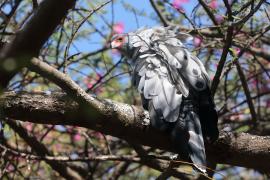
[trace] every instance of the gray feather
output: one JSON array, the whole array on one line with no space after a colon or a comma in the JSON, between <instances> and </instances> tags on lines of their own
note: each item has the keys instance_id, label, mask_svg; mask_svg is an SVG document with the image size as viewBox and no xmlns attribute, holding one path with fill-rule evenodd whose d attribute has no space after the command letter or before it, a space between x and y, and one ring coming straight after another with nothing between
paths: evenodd
<instances>
[{"instance_id":1,"label":"gray feather","mask_svg":"<svg viewBox=\"0 0 270 180\"><path fill-rule=\"evenodd\" d=\"M180 32L178 27L156 27L154 28L143 28L131 33L128 33L129 45L133 51L130 57L134 57L133 61L135 66L133 73L133 83L141 94L144 108L148 110L151 118L151 125L156 128L164 131L171 130L171 139L179 153L183 155L184 159L189 157L195 164L206 165L206 161L203 136L200 122L204 123L204 120L200 120L198 116L198 111L193 106L199 106L204 103L204 107L199 111L200 117L204 117L201 110L205 109L213 114L209 116L216 120L216 113L209 89L210 81L207 73L202 63L186 49L183 43L188 40L192 36ZM210 122L215 131L211 132L207 132L207 126L203 123L203 130L214 138L219 135L216 126L216 122L212 123L213 120L206 120L205 121ZM204 173L206 168L200 166L194 165ZM208 96L202 99L200 94ZM193 102L187 102L186 99L192 99ZM199 102L201 100L205 102Z\"/></svg>"},{"instance_id":2,"label":"gray feather","mask_svg":"<svg viewBox=\"0 0 270 180\"><path fill-rule=\"evenodd\" d=\"M152 97L153 96L157 94L156 91L156 85L157 85L156 83L158 79L157 74L154 75L154 76L150 78L146 78L145 81L144 90L143 92L146 99L151 99Z\"/></svg>"},{"instance_id":3,"label":"gray feather","mask_svg":"<svg viewBox=\"0 0 270 180\"><path fill-rule=\"evenodd\" d=\"M143 91L145 84L145 76L142 76L140 79L139 83L137 88L140 93L141 93L142 95Z\"/></svg>"}]
</instances>

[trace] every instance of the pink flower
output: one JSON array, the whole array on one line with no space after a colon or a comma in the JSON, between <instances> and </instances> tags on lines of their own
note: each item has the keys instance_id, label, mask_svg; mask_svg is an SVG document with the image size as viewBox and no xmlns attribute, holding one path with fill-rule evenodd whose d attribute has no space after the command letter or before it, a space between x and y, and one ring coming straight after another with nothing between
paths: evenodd
<instances>
[{"instance_id":1,"label":"pink flower","mask_svg":"<svg viewBox=\"0 0 270 180\"><path fill-rule=\"evenodd\" d=\"M7 171L10 172L15 170L14 166L11 164L9 164L7 168Z\"/></svg>"},{"instance_id":2,"label":"pink flower","mask_svg":"<svg viewBox=\"0 0 270 180\"><path fill-rule=\"evenodd\" d=\"M258 83L257 79L253 78L251 81L251 83L250 83L252 88L256 88Z\"/></svg>"},{"instance_id":3,"label":"pink flower","mask_svg":"<svg viewBox=\"0 0 270 180\"><path fill-rule=\"evenodd\" d=\"M199 47L200 46L202 42L202 38L197 36L195 38L194 36L193 43L195 47Z\"/></svg>"},{"instance_id":4,"label":"pink flower","mask_svg":"<svg viewBox=\"0 0 270 180\"><path fill-rule=\"evenodd\" d=\"M182 6L184 3L188 3L190 1L188 0L173 0L172 4L174 8L179 10L183 12L184 12L184 10Z\"/></svg>"},{"instance_id":5,"label":"pink flower","mask_svg":"<svg viewBox=\"0 0 270 180\"><path fill-rule=\"evenodd\" d=\"M61 145L62 144L55 144L55 150L58 151L63 149Z\"/></svg>"},{"instance_id":6,"label":"pink flower","mask_svg":"<svg viewBox=\"0 0 270 180\"><path fill-rule=\"evenodd\" d=\"M32 123L28 123L25 128L29 131L32 131L33 127L33 124Z\"/></svg>"},{"instance_id":7,"label":"pink flower","mask_svg":"<svg viewBox=\"0 0 270 180\"><path fill-rule=\"evenodd\" d=\"M113 34L120 34L124 32L124 28L125 26L123 22L116 22L118 23L114 24L113 29Z\"/></svg>"},{"instance_id":8,"label":"pink flower","mask_svg":"<svg viewBox=\"0 0 270 180\"><path fill-rule=\"evenodd\" d=\"M75 134L73 137L74 141L80 141L81 139L81 135L79 134Z\"/></svg>"},{"instance_id":9,"label":"pink flower","mask_svg":"<svg viewBox=\"0 0 270 180\"><path fill-rule=\"evenodd\" d=\"M213 9L217 9L218 5L217 0L211 0L211 1L208 5L209 7Z\"/></svg>"},{"instance_id":10,"label":"pink flower","mask_svg":"<svg viewBox=\"0 0 270 180\"><path fill-rule=\"evenodd\" d=\"M103 135L99 132L95 132L92 134L95 138L99 139L103 138Z\"/></svg>"},{"instance_id":11,"label":"pink flower","mask_svg":"<svg viewBox=\"0 0 270 180\"><path fill-rule=\"evenodd\" d=\"M241 49L239 48L235 48L235 51L237 55L240 53Z\"/></svg>"},{"instance_id":12,"label":"pink flower","mask_svg":"<svg viewBox=\"0 0 270 180\"><path fill-rule=\"evenodd\" d=\"M216 15L215 18L215 20L218 21L216 22L220 24L224 21L224 17L220 15Z\"/></svg>"},{"instance_id":13,"label":"pink flower","mask_svg":"<svg viewBox=\"0 0 270 180\"><path fill-rule=\"evenodd\" d=\"M85 85L87 85L87 89L88 87L89 89L93 87L93 84L90 82L89 82Z\"/></svg>"},{"instance_id":14,"label":"pink flower","mask_svg":"<svg viewBox=\"0 0 270 180\"><path fill-rule=\"evenodd\" d=\"M85 84L88 89L94 88L93 87L95 84L100 82L102 77L104 76L99 73L95 73L97 74L93 74L88 77L85 78L84 81ZM95 92L98 94L103 92L103 89L100 87L99 87L95 89Z\"/></svg>"},{"instance_id":15,"label":"pink flower","mask_svg":"<svg viewBox=\"0 0 270 180\"><path fill-rule=\"evenodd\" d=\"M230 120L235 121L233 120L238 120L239 119L239 115L237 114L232 115L230 116Z\"/></svg>"},{"instance_id":16,"label":"pink flower","mask_svg":"<svg viewBox=\"0 0 270 180\"><path fill-rule=\"evenodd\" d=\"M93 77L86 77L84 80L85 85L86 83L87 88L92 88L93 84L95 83L93 79L91 78Z\"/></svg>"}]
</instances>

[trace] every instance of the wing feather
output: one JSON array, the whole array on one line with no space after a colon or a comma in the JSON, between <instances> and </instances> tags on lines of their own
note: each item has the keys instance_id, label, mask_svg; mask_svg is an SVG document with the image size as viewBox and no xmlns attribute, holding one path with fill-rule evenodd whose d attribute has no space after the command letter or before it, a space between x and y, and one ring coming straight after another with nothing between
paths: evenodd
<instances>
[{"instance_id":1,"label":"wing feather","mask_svg":"<svg viewBox=\"0 0 270 180\"><path fill-rule=\"evenodd\" d=\"M135 65L134 74L136 77L133 79L139 79L139 83L135 84L137 87L138 91L142 94L146 101L152 101L153 110L157 111L156 113L160 112L159 116L166 121L173 122L177 121L179 115L180 107L182 96L178 91L172 82L169 76L168 71L162 63L162 61L155 56L151 55L146 56L141 56L145 59L139 59L137 64ZM145 63L140 62L144 61Z\"/></svg>"},{"instance_id":2,"label":"wing feather","mask_svg":"<svg viewBox=\"0 0 270 180\"><path fill-rule=\"evenodd\" d=\"M159 75L155 74L154 73L153 77L149 78L146 78L145 81L144 86L144 90L143 92L146 99L152 99L152 95L153 96L157 94L156 91L156 87L157 83L156 83L158 78L157 76Z\"/></svg>"}]
</instances>

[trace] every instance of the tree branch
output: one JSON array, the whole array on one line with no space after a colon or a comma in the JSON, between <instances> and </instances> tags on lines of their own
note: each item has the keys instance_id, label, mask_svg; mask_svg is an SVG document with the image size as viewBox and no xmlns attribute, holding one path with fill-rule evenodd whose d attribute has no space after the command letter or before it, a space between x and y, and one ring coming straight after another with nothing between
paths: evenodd
<instances>
[{"instance_id":1,"label":"tree branch","mask_svg":"<svg viewBox=\"0 0 270 180\"><path fill-rule=\"evenodd\" d=\"M30 60L33 56L38 55L40 49L50 36L61 21L66 15L69 9L73 7L76 1L74 0L44 0L39 6L32 17L25 26L21 30L17 32L13 40L9 43L4 46L0 53L0 88L5 88L10 80L20 69L28 64Z\"/></svg>"},{"instance_id":2,"label":"tree branch","mask_svg":"<svg viewBox=\"0 0 270 180\"><path fill-rule=\"evenodd\" d=\"M251 93L248 86L245 76L244 72L243 71L239 62L237 61L235 61L236 67L241 81L242 85L246 98L250 111L251 116L252 118L252 122L254 126L256 126L258 122L257 120L257 116L253 102L251 97Z\"/></svg>"},{"instance_id":3,"label":"tree branch","mask_svg":"<svg viewBox=\"0 0 270 180\"><path fill-rule=\"evenodd\" d=\"M170 21L169 23L164 16L163 17L162 13L158 7L155 3L154 0L149 0L151 5L155 11L163 25L166 26L170 25Z\"/></svg>"},{"instance_id":4,"label":"tree branch","mask_svg":"<svg viewBox=\"0 0 270 180\"><path fill-rule=\"evenodd\" d=\"M34 123L49 124L55 124L72 125L89 128L107 134L127 140L129 142L145 145L170 151L173 151L173 149L168 136L150 127L147 127L142 123L144 119L148 117L148 114L140 108L107 100L99 100L93 97L92 98L104 105L100 107L100 112L104 113L99 119L91 114L95 113L95 109L88 108L88 113L80 111L78 104L63 94L56 94L48 95L41 93L32 94L28 93L21 93L7 92L0 97L0 109L2 109L2 116L17 119L24 121L29 121ZM219 163L247 167L269 172L269 168L268 164L270 160L270 137L257 136L245 133L240 133L222 132L218 141L211 145L207 144L207 157Z\"/></svg>"},{"instance_id":5,"label":"tree branch","mask_svg":"<svg viewBox=\"0 0 270 180\"><path fill-rule=\"evenodd\" d=\"M218 86L219 84L223 69L224 66L227 58L227 56L229 52L229 48L231 47L233 36L233 29L234 29L231 25L229 28L228 26L226 38L222 53L220 60L218 64L216 72L212 82L211 91L213 98L215 94Z\"/></svg>"},{"instance_id":6,"label":"tree branch","mask_svg":"<svg viewBox=\"0 0 270 180\"><path fill-rule=\"evenodd\" d=\"M6 147L0 144L0 149L5 152L4 155L11 155L27 159L28 160L43 160L51 162L56 162L57 165L61 162L80 162L101 161L121 161L130 163L130 162L143 164L160 171L165 171L168 167L169 164L168 161L172 161L170 157L168 156L162 156L148 155L146 154L142 156L128 155L100 155L92 157L78 157L74 158L69 156L52 156L48 155L38 156L31 153L20 152L20 151ZM171 175L178 178L185 179L191 179L191 177L196 177L193 175L187 174L183 175L183 172L179 172L176 170L172 170ZM175 161L175 163L179 165L183 163ZM156 163L154 163L150 161L154 161Z\"/></svg>"},{"instance_id":7,"label":"tree branch","mask_svg":"<svg viewBox=\"0 0 270 180\"><path fill-rule=\"evenodd\" d=\"M38 156L42 156L51 155L51 154L48 150L45 145L41 144L36 138L32 136L19 124L14 121L10 120L6 122L23 140L35 151ZM55 161L54 161L51 159L44 159L51 167L63 177L67 179L74 179L78 180L83 179L79 174L71 169L67 166L59 162Z\"/></svg>"}]
</instances>

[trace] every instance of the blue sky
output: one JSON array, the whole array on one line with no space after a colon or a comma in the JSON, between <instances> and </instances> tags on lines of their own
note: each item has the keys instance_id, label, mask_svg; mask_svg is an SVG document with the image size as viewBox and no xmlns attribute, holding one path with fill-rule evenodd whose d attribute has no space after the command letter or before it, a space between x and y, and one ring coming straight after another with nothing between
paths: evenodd
<instances>
[{"instance_id":1,"label":"blue sky","mask_svg":"<svg viewBox=\"0 0 270 180\"><path fill-rule=\"evenodd\" d=\"M114 18L114 23L121 22L125 25L124 31L127 32L133 31L141 27L149 27L161 25L156 19L156 14L153 9L149 1L147 0L115 0L113 7L114 13L113 20ZM76 45L80 51L85 52L90 52L101 47L102 43L99 42L103 39L97 33L86 39L77 41ZM92 17L94 17L95 25L102 31L107 31L108 29L106 24L100 16L96 14ZM108 12L104 16L107 21L111 24L112 18L112 5L108 4L102 9ZM190 14L192 10L196 4L196 1L190 0L190 3L184 3L183 6L187 14ZM129 4L136 9L140 13L136 15L131 11L126 9L123 4ZM146 15L144 16L138 15L141 13ZM176 11L175 12L176 14L180 14Z\"/></svg>"}]
</instances>

